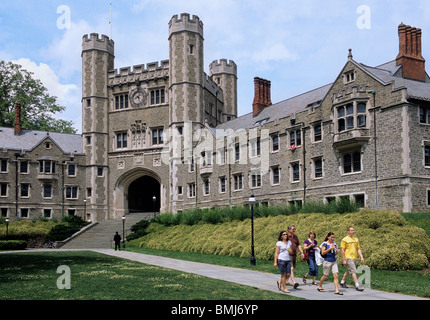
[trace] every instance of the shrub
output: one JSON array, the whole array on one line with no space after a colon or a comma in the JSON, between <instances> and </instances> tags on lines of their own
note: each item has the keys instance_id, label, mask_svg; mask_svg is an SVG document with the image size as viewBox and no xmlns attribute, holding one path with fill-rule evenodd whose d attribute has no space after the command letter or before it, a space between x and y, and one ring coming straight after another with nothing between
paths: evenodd
<instances>
[{"instance_id":1,"label":"shrub","mask_svg":"<svg viewBox=\"0 0 430 320\"><path fill-rule=\"evenodd\" d=\"M27 246L27 242L22 240L9 240L7 241L0 241L0 250L25 250Z\"/></svg>"},{"instance_id":2,"label":"shrub","mask_svg":"<svg viewBox=\"0 0 430 320\"><path fill-rule=\"evenodd\" d=\"M48 241L60 241L64 240L68 238L80 230L80 228L76 226L72 225L58 224L52 228L46 237L47 242Z\"/></svg>"}]
</instances>

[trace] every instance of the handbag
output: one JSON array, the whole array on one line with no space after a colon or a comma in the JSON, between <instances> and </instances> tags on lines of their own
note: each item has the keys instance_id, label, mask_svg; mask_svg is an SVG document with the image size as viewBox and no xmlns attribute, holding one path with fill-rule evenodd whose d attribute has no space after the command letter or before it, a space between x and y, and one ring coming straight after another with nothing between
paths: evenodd
<instances>
[{"instance_id":1,"label":"handbag","mask_svg":"<svg viewBox=\"0 0 430 320\"><path fill-rule=\"evenodd\" d=\"M304 256L303 260L305 261L309 260L309 254L307 250L305 252L304 250L304 254L303 252Z\"/></svg>"}]
</instances>

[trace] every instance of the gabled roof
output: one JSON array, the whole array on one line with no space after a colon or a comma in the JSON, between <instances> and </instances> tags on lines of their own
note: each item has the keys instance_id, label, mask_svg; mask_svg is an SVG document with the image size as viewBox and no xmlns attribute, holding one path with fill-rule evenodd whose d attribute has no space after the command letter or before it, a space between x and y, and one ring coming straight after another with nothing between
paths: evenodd
<instances>
[{"instance_id":1,"label":"gabled roof","mask_svg":"<svg viewBox=\"0 0 430 320\"><path fill-rule=\"evenodd\" d=\"M4 127L0 127L0 149L6 149L30 151L32 150L45 140L47 138L49 138L65 153L83 154L82 143L82 136L77 134L69 134L29 130L22 130L21 135L14 135L14 128Z\"/></svg>"}]
</instances>

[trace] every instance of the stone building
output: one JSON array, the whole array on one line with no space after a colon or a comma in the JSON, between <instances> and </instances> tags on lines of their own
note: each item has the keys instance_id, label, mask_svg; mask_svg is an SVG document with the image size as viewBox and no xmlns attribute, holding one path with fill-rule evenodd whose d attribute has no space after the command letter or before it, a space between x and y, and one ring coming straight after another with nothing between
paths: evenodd
<instances>
[{"instance_id":1,"label":"stone building","mask_svg":"<svg viewBox=\"0 0 430 320\"><path fill-rule=\"evenodd\" d=\"M374 68L355 61L350 50L344 66L332 83L280 102L271 103L271 81L255 77L254 82L255 95L250 113L237 117L237 67L234 62L223 59L210 63L208 76L204 71L204 55L203 24L198 17L182 13L169 21L169 60L115 69L114 42L107 37L94 34L84 35L82 46L82 135L68 135L2 128L0 134L1 185L0 204L2 216L30 218L39 216L56 217L66 214L76 214L91 220L114 219L133 212L176 212L197 207L231 206L245 204L252 193L260 203L273 204L301 203L311 200L331 201L346 197L368 208L384 208L407 212L430 211L430 80L425 70L425 61L421 53L421 30L401 24L399 28L399 53L395 59Z\"/></svg>"}]
</instances>

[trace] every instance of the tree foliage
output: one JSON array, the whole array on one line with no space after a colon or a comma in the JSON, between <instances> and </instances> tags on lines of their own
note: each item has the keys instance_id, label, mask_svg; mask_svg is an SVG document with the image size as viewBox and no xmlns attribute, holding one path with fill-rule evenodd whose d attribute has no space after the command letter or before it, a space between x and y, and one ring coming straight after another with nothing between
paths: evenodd
<instances>
[{"instance_id":1,"label":"tree foliage","mask_svg":"<svg viewBox=\"0 0 430 320\"><path fill-rule=\"evenodd\" d=\"M15 118L15 104L18 103L22 105L21 116L22 129L26 129L68 133L76 133L76 129L73 128L73 122L54 118L54 114L64 111L66 108L57 103L57 97L49 95L48 91L41 81L33 78L33 73L23 69L20 65L1 60L0 63L0 126L9 127L13 127Z\"/></svg>"}]
</instances>

